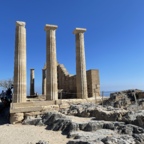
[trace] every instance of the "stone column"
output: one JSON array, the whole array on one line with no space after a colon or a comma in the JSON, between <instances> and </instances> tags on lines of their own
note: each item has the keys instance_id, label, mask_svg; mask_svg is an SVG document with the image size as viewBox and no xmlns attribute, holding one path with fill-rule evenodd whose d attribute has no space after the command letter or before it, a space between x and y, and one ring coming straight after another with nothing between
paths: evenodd
<instances>
[{"instance_id":1,"label":"stone column","mask_svg":"<svg viewBox=\"0 0 144 144\"><path fill-rule=\"evenodd\" d=\"M76 48L76 78L77 94L77 98L86 99L87 97L87 85L86 70L85 57L84 42L84 33L86 30L87 29L80 28L76 28L73 33L75 34Z\"/></svg>"},{"instance_id":2,"label":"stone column","mask_svg":"<svg viewBox=\"0 0 144 144\"><path fill-rule=\"evenodd\" d=\"M57 100L58 98L58 92L57 75L57 67L56 50L56 37L55 35L57 27L56 25L50 25L46 24L45 28L46 34L46 63L47 67L46 80L46 100Z\"/></svg>"},{"instance_id":3,"label":"stone column","mask_svg":"<svg viewBox=\"0 0 144 144\"><path fill-rule=\"evenodd\" d=\"M34 95L35 94L34 83L35 85L34 81L35 83L34 78L34 69L30 69L30 95Z\"/></svg>"},{"instance_id":4,"label":"stone column","mask_svg":"<svg viewBox=\"0 0 144 144\"><path fill-rule=\"evenodd\" d=\"M45 95L46 95L46 69L42 69L42 94Z\"/></svg>"},{"instance_id":5,"label":"stone column","mask_svg":"<svg viewBox=\"0 0 144 144\"><path fill-rule=\"evenodd\" d=\"M25 102L26 100L26 35L25 22L16 21L18 22L16 22L16 26L15 43L15 50L14 67L14 89L13 102L16 103Z\"/></svg>"}]
</instances>

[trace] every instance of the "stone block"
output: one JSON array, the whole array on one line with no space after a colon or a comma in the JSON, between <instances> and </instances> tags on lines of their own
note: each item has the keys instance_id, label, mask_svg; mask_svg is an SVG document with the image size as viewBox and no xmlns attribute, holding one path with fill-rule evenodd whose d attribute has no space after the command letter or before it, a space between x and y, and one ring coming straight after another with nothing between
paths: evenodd
<instances>
[{"instance_id":1,"label":"stone block","mask_svg":"<svg viewBox=\"0 0 144 144\"><path fill-rule=\"evenodd\" d=\"M11 113L10 116L10 122L11 124L20 123L24 118L24 113Z\"/></svg>"}]
</instances>

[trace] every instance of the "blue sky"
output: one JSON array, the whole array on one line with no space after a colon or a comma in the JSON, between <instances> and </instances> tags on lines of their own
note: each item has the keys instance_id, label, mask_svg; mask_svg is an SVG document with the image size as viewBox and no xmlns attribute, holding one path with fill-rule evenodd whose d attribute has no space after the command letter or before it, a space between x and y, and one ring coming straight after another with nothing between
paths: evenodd
<instances>
[{"instance_id":1,"label":"blue sky","mask_svg":"<svg viewBox=\"0 0 144 144\"><path fill-rule=\"evenodd\" d=\"M35 68L35 87L37 92L41 94L42 73L42 69L46 60L46 35L44 29L45 24L54 24L59 26L56 32L57 54L57 58L58 62L64 64L70 74L76 74L75 49L75 37L72 33L75 28L78 27L86 28L85 37L86 69L99 69L100 75L101 90L109 91L114 90L122 90L132 88L144 89L144 22L144 0L71 0L27 0L23 1L17 0L0 0L0 52L0 80L13 78L15 37L15 21L22 21L26 22L27 40L27 83L28 91L29 93L30 75L30 68Z\"/></svg>"}]
</instances>

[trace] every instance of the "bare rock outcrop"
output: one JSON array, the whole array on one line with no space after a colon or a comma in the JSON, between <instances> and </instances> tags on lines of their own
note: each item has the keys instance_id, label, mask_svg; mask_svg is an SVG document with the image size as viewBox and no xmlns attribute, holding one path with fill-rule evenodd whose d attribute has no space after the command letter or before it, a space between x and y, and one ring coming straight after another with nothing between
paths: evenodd
<instances>
[{"instance_id":1,"label":"bare rock outcrop","mask_svg":"<svg viewBox=\"0 0 144 144\"><path fill-rule=\"evenodd\" d=\"M104 106L90 103L71 104L69 108L60 108L59 112L55 112L51 111L52 112L39 113L33 116L27 113L23 122L23 124L42 125L47 125L47 130L62 131L62 134L66 134L68 138L74 138L67 143L70 144L140 144L144 143L144 111L142 107L144 100L139 96L142 92L138 90L129 90L127 91L123 91L111 94L110 98L104 102ZM75 117L83 118L88 120L83 121L79 120L74 122Z\"/></svg>"},{"instance_id":2,"label":"bare rock outcrop","mask_svg":"<svg viewBox=\"0 0 144 144\"><path fill-rule=\"evenodd\" d=\"M115 121L121 121L124 114L128 113L128 111L124 109L115 108L111 106L107 107L103 107L100 105L93 104L87 103L88 104L83 104L71 105L69 109L61 110L59 111L68 115L72 115L82 117L95 117L96 120Z\"/></svg>"},{"instance_id":3,"label":"bare rock outcrop","mask_svg":"<svg viewBox=\"0 0 144 144\"><path fill-rule=\"evenodd\" d=\"M106 144L115 141L119 144L126 142L126 144L130 144L133 140L133 142L139 141L143 141L144 137L144 129L140 127L130 124L126 124L123 122L114 121L94 120L93 118L89 120L91 121L81 122L76 122L72 121L71 117L65 115L58 112L47 112L47 113L35 117L27 116L23 122L23 124L42 125L47 125L47 129L56 131L61 130L63 134L65 134L70 138L74 138L74 140L72 140L67 144L76 144L83 143L81 144L89 143L87 144L99 143Z\"/></svg>"},{"instance_id":4,"label":"bare rock outcrop","mask_svg":"<svg viewBox=\"0 0 144 144\"><path fill-rule=\"evenodd\" d=\"M118 108L125 108L129 109L129 108L130 106L135 104L136 100L136 98L139 105L143 104L142 103L142 101L144 98L143 94L144 95L142 91L137 89L133 89L129 90L121 91L113 93L110 94L110 98L104 101L103 104L106 106L112 106ZM130 109L131 110L131 108Z\"/></svg>"}]
</instances>

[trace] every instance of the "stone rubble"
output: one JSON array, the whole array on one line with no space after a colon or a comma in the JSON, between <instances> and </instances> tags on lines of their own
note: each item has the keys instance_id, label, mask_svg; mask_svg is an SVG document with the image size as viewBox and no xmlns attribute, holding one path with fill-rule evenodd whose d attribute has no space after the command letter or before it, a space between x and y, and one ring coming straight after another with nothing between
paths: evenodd
<instances>
[{"instance_id":1,"label":"stone rubble","mask_svg":"<svg viewBox=\"0 0 144 144\"><path fill-rule=\"evenodd\" d=\"M111 120L111 121L100 120L96 120L96 117L91 118L89 121L84 122L76 121L77 122L72 121L72 117L70 117L59 112L47 112L47 113L35 117L29 116L27 116L23 122L23 124L29 124L42 126L40 125L47 125L47 129L50 130L58 131L62 131L62 134L66 134L68 138L74 138L74 140L70 140L68 144L95 144L117 144L135 144L144 143L144 129L141 127L131 124L126 124L125 122L119 121L115 121ZM78 112L82 112L82 110L79 104L78 106L80 109ZM109 112L108 115L105 115L109 117Z\"/></svg>"},{"instance_id":2,"label":"stone rubble","mask_svg":"<svg viewBox=\"0 0 144 144\"><path fill-rule=\"evenodd\" d=\"M133 110L132 109L134 110L137 109L136 105L135 105L136 103L134 95L135 94L137 101L138 105L138 109L141 109L144 101L144 94L141 90L135 89L129 89L131 90L127 90L113 93L110 94L110 98L106 100L105 100L103 104L106 106L112 106L116 108L124 108L129 110Z\"/></svg>"},{"instance_id":3,"label":"stone rubble","mask_svg":"<svg viewBox=\"0 0 144 144\"><path fill-rule=\"evenodd\" d=\"M133 100L133 95L130 95L130 91L126 91L129 93L130 104L123 105L120 107L115 107L110 103L117 102L117 99L124 101L111 95L110 99L105 101L104 106L96 104L90 103L85 103L71 104L69 108L68 107L64 108L60 108L59 112L51 110L52 111L42 111L32 112L20 113L16 113L14 117L12 117L16 119L14 121L22 122L23 125L48 126L46 128L46 130L61 131L63 135L67 135L67 138L71 138L67 144L144 144L144 110L142 107L138 107L140 109L137 109L137 106ZM133 105L134 110L130 109ZM141 99L136 100L139 102ZM45 144L44 142L41 144ZM137 97L138 99L138 94Z\"/></svg>"}]
</instances>

